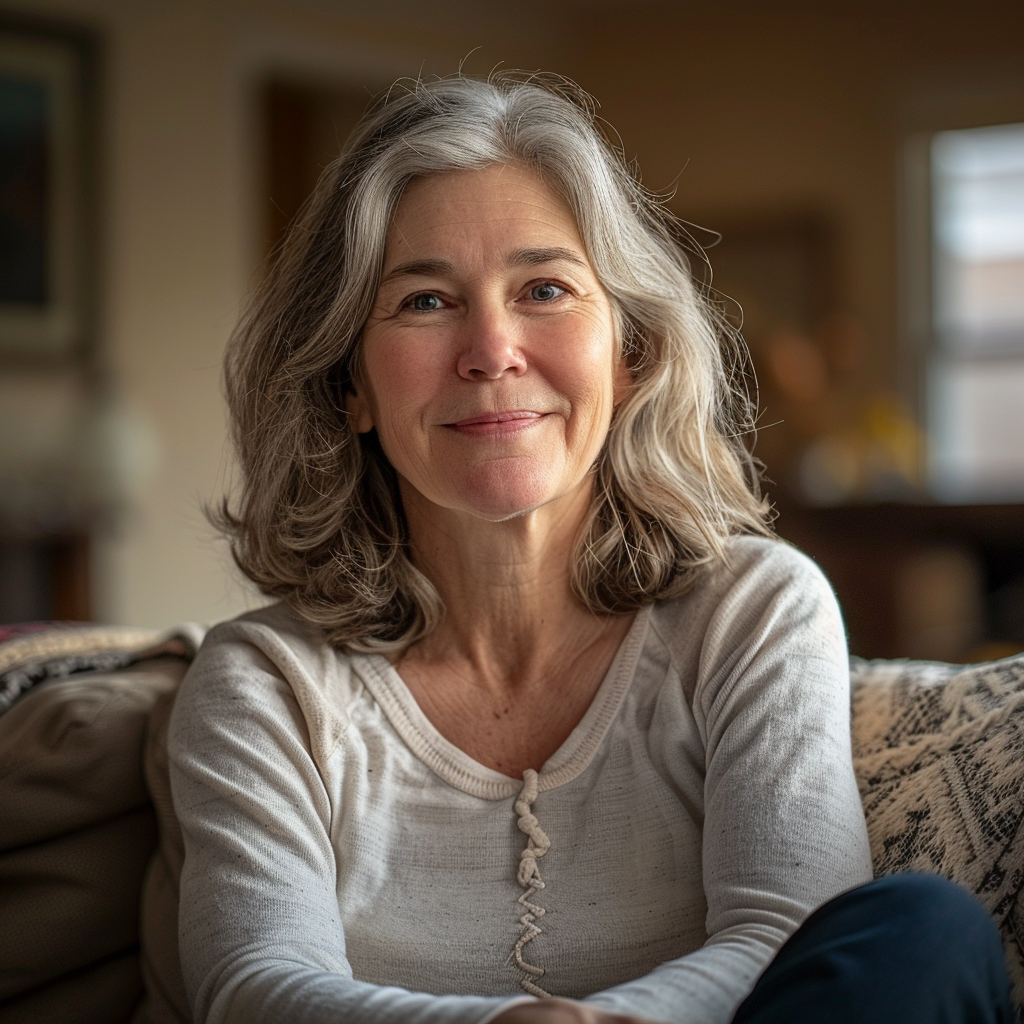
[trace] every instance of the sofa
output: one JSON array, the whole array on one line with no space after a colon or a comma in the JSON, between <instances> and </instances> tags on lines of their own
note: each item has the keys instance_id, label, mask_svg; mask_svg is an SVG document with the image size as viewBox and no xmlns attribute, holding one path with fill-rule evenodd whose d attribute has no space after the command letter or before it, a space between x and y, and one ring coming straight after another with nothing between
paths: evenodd
<instances>
[{"instance_id":1,"label":"sofa","mask_svg":"<svg viewBox=\"0 0 1024 1024\"><path fill-rule=\"evenodd\" d=\"M178 966L177 885L183 854L167 780L166 729L176 689L203 636L201 627L185 626L163 632L90 626L41 625L0 630L0 1020L7 1024L187 1024L190 1016ZM1024 655L972 667L920 662L851 660L853 758L867 820L876 875L918 869L941 873L977 894L1000 926L1018 1010L1024 1007L1024 668Z\"/></svg>"}]
</instances>

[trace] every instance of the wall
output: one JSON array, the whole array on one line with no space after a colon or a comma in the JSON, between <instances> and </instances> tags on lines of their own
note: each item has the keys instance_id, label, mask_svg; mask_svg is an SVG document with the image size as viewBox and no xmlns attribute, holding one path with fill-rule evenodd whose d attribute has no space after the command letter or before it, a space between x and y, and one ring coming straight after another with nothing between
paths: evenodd
<instances>
[{"instance_id":1,"label":"wall","mask_svg":"<svg viewBox=\"0 0 1024 1024\"><path fill-rule=\"evenodd\" d=\"M273 0L33 0L30 10L94 26L104 42L101 357L116 400L112 416L120 437L126 505L115 526L96 539L96 617L156 626L182 619L214 620L232 614L254 599L234 578L225 550L204 521L199 506L222 492L232 476L218 376L222 349L260 255L262 157L255 84L274 68L315 78L356 81L371 91L400 74L453 70L475 45L468 68L479 71L497 64L552 68L571 75L596 94L653 188L665 188L678 178L677 208L701 222L811 209L832 217L839 229L842 301L861 323L871 343L870 375L881 384L913 387L902 352L898 275L902 139L914 129L965 121L1024 118L1024 9L1019 3L983 1L964 8L941 4L764 4L612 3L429 6L397 1L387 5Z\"/></svg>"}]
</instances>

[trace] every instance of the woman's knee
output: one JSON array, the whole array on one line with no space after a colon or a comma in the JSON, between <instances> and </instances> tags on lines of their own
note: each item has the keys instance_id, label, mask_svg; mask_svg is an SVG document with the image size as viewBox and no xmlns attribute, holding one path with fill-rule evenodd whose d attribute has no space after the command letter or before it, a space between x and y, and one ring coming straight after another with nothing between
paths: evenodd
<instances>
[{"instance_id":1,"label":"woman's knee","mask_svg":"<svg viewBox=\"0 0 1024 1024\"><path fill-rule=\"evenodd\" d=\"M979 1006L1007 1006L1008 985L1001 934L985 906L967 890L937 875L910 872L881 878L837 898L836 918L829 920L829 903L817 913L825 915L816 938L844 942L837 937L846 932L847 949L859 965L850 978L889 975L891 984L909 990L925 991L940 1001ZM993 1019L983 1015L979 1020Z\"/></svg>"},{"instance_id":2,"label":"woman's knee","mask_svg":"<svg viewBox=\"0 0 1024 1024\"><path fill-rule=\"evenodd\" d=\"M838 898L863 907L860 912L870 916L895 938L910 942L921 952L940 957L947 952L962 959L963 947L967 941L996 949L1000 948L1000 937L993 919L979 900L962 887L938 875L919 873L907 873L883 877Z\"/></svg>"},{"instance_id":3,"label":"woman's knee","mask_svg":"<svg viewBox=\"0 0 1024 1024\"><path fill-rule=\"evenodd\" d=\"M850 1023L896 1021L903 1023L970 1020L982 1024L1007 1024L1014 1019L999 932L984 906L966 890L938 876L922 874L888 876L840 895L817 910L785 944L735 1018L745 1024L771 1024L796 1020Z\"/></svg>"}]
</instances>

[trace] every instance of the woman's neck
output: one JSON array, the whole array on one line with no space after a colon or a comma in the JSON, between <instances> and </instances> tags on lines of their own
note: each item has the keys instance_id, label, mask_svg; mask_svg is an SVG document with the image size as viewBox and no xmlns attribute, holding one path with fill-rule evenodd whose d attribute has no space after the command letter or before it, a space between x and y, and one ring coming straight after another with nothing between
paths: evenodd
<instances>
[{"instance_id":1,"label":"woman's neck","mask_svg":"<svg viewBox=\"0 0 1024 1024\"><path fill-rule=\"evenodd\" d=\"M445 618L434 632L405 651L396 663L399 672L425 715L444 737L482 764L512 777L520 777L526 768L539 768L566 740L588 709L632 621L632 616L601 616L589 611L572 592L570 584L572 550L590 504L589 489L571 500L555 502L525 515L497 523L457 515L410 497L406 504L414 562L436 586L445 605Z\"/></svg>"},{"instance_id":2,"label":"woman's neck","mask_svg":"<svg viewBox=\"0 0 1024 1024\"><path fill-rule=\"evenodd\" d=\"M445 618L437 630L415 646L416 659L455 661L472 668L476 677L511 693L550 671L552 664L574 659L608 631L609 617L595 615L573 594L570 583L574 543L590 505L590 486L576 494L507 521L491 522L422 503L414 495L407 505L413 561L436 586L445 606Z\"/></svg>"}]
</instances>

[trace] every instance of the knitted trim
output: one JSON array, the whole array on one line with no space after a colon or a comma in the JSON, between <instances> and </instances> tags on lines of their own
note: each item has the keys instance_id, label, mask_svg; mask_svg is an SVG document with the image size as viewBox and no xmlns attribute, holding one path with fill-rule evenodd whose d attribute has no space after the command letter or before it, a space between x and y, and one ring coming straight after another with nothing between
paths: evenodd
<instances>
[{"instance_id":1,"label":"knitted trim","mask_svg":"<svg viewBox=\"0 0 1024 1024\"><path fill-rule=\"evenodd\" d=\"M526 962L522 955L523 948L543 931L535 922L545 914L545 908L530 901L534 895L545 888L537 863L547 852L551 845L549 839L541 828L531 809L538 794L538 773L532 769L526 769L523 778L523 787L514 805L519 830L528 836L527 847L521 851L517 879L520 885L526 890L517 901L526 911L519 919L524 929L514 947L512 956L523 973L520 984L524 990L537 997L551 997L549 993L537 985L531 978L542 978L546 969Z\"/></svg>"}]
</instances>

